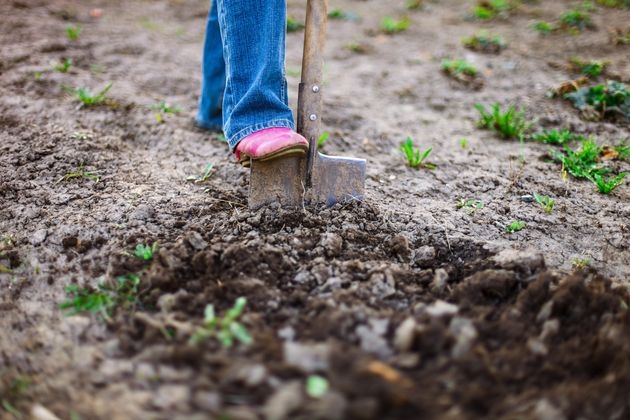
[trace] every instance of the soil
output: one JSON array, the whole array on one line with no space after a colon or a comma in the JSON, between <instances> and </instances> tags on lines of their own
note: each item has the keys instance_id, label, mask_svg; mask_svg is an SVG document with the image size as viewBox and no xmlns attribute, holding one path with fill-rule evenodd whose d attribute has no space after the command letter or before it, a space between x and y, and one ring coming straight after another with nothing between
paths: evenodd
<instances>
[{"instance_id":1,"label":"soil","mask_svg":"<svg viewBox=\"0 0 630 420\"><path fill-rule=\"evenodd\" d=\"M326 153L367 158L366 200L327 208L247 210L248 171L236 164L218 134L197 129L193 122L199 87L202 39L208 5L206 0L116 1L6 0L0 3L0 290L0 418L75 419L630 419L630 314L630 188L626 182L608 195L600 194L591 182L563 178L560 166L550 161L547 144L503 140L476 127L475 103L517 104L538 128L568 128L596 139L599 145L618 145L629 140L627 121L588 121L568 104L546 93L575 76L567 68L567 59L574 56L609 61L604 79L630 82L630 46L611 42L610 33L629 31L630 10L598 7L591 13L596 27L574 35L561 31L543 37L530 28L537 19L552 20L581 2L526 2L510 15L484 23L469 17L475 1L428 1L420 10L406 10L404 1L332 0L330 5L351 12L350 19L329 21L323 127L332 134L323 147ZM110 320L96 314L65 315L58 305L68 298L67 285L95 288L136 272L140 278L138 298L112 313ZM253 337L253 344L224 347L214 337L195 345L189 339L201 325L207 303L221 316L242 296L248 300L240 320ZM504 36L508 47L496 55L470 51L460 41L483 27ZM464 57L481 69L483 84L453 80L439 70L442 59ZM409 169L398 147L408 135L422 150L433 147L429 159L438 169ZM287 72L292 93L298 84L302 34L294 31L287 38ZM82 108L68 90L85 85L97 91L112 83L107 104ZM406 32L386 36L377 30L382 17L409 14L412 24ZM326 378L330 389L321 396L307 395L305 383L312 374ZM181 114L163 114L159 123L151 106L163 100L183 108ZM555 198L555 208L548 214L527 197L535 192ZM131 255L140 244L159 244L153 259L143 262ZM289 15L303 20L305 1L289 1ZM459 200L480 199L484 207L473 211L455 206ZM509 235L504 227L514 219L526 222L525 229ZM214 165L208 179L194 183L186 177L202 174L208 162ZM67 25L81 25L80 37L72 41L64 34ZM69 58L73 64L66 74L53 70L53 64ZM615 172L630 170L627 160L607 162Z\"/></svg>"}]
</instances>

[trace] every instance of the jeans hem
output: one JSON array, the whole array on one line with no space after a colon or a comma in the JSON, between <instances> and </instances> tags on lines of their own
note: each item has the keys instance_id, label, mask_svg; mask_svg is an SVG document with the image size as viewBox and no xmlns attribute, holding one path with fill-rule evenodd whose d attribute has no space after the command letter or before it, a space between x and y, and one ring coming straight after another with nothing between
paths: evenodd
<instances>
[{"instance_id":1,"label":"jeans hem","mask_svg":"<svg viewBox=\"0 0 630 420\"><path fill-rule=\"evenodd\" d=\"M278 127L294 129L294 123L287 119L277 119L269 121L248 126L240 130L236 133L232 135L228 138L228 143L232 152L234 151L237 145L241 140L249 135L264 129Z\"/></svg>"}]
</instances>

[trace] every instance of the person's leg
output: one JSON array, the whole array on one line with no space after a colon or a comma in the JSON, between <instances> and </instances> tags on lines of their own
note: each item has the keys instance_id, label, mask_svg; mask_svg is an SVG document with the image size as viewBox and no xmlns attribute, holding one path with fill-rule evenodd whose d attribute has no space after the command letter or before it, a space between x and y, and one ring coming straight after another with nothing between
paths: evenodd
<instances>
[{"instance_id":1,"label":"person's leg","mask_svg":"<svg viewBox=\"0 0 630 420\"><path fill-rule=\"evenodd\" d=\"M292 112L288 105L287 86L284 69L286 22L286 0L251 0L247 1L227 0L217 0L219 23L223 45L223 55L226 65L226 83L223 104L223 127L230 149L234 151L238 143L247 136L272 127L293 129L294 125ZM261 141L268 142L263 137Z\"/></svg>"},{"instance_id":2,"label":"person's leg","mask_svg":"<svg viewBox=\"0 0 630 420\"><path fill-rule=\"evenodd\" d=\"M218 17L218 0L211 0L211 7L208 17L205 35L203 54L202 71L201 93L198 110L196 118L197 125L203 128L214 130L221 130L223 125L222 118L222 104L226 77L222 43Z\"/></svg>"}]
</instances>

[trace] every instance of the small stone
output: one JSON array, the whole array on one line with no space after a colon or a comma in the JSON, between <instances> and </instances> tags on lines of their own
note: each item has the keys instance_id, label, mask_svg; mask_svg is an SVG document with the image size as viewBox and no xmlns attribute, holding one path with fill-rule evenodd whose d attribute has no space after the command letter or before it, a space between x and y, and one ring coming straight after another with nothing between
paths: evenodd
<instances>
[{"instance_id":1,"label":"small stone","mask_svg":"<svg viewBox=\"0 0 630 420\"><path fill-rule=\"evenodd\" d=\"M548 354L548 350L546 345L539 339L538 338L530 337L527 341L527 347L530 352L536 355L544 356Z\"/></svg>"},{"instance_id":2,"label":"small stone","mask_svg":"<svg viewBox=\"0 0 630 420\"><path fill-rule=\"evenodd\" d=\"M272 420L281 420L288 419L291 414L302 405L304 398L300 381L292 381L283 385L275 391L264 404L263 411L265 419Z\"/></svg>"},{"instance_id":3,"label":"small stone","mask_svg":"<svg viewBox=\"0 0 630 420\"><path fill-rule=\"evenodd\" d=\"M525 194L520 197L520 200L527 203L530 203L534 201L534 196L530 194Z\"/></svg>"},{"instance_id":4,"label":"small stone","mask_svg":"<svg viewBox=\"0 0 630 420\"><path fill-rule=\"evenodd\" d=\"M417 324L414 318L408 317L399 325L394 334L393 345L396 350L400 352L405 352L409 351L412 347L415 336L415 332Z\"/></svg>"},{"instance_id":5,"label":"small stone","mask_svg":"<svg viewBox=\"0 0 630 420\"><path fill-rule=\"evenodd\" d=\"M559 408L555 407L548 399L545 398L538 401L534 409L534 415L537 420L565 420L566 417Z\"/></svg>"},{"instance_id":6,"label":"small stone","mask_svg":"<svg viewBox=\"0 0 630 420\"><path fill-rule=\"evenodd\" d=\"M300 271L293 277L293 282L300 284L304 284L312 280L313 279L313 275L307 271Z\"/></svg>"},{"instance_id":7,"label":"small stone","mask_svg":"<svg viewBox=\"0 0 630 420\"><path fill-rule=\"evenodd\" d=\"M388 271L384 272L376 272L371 275L368 282L372 285L371 290L373 294L382 299L386 298L395 294L396 292L395 286L395 282L391 272Z\"/></svg>"},{"instance_id":8,"label":"small stone","mask_svg":"<svg viewBox=\"0 0 630 420\"><path fill-rule=\"evenodd\" d=\"M296 334L294 328L290 326L286 326L278 330L278 337L285 340L292 341L294 340Z\"/></svg>"},{"instance_id":9,"label":"small stone","mask_svg":"<svg viewBox=\"0 0 630 420\"><path fill-rule=\"evenodd\" d=\"M330 257L334 257L340 255L342 251L343 245L343 240L341 236L337 234L333 233L324 233L322 237L320 244L324 249L326 255Z\"/></svg>"},{"instance_id":10,"label":"small stone","mask_svg":"<svg viewBox=\"0 0 630 420\"><path fill-rule=\"evenodd\" d=\"M154 212L152 208L145 204L142 204L138 206L130 213L129 218L132 220L136 220L145 221L152 218Z\"/></svg>"},{"instance_id":11,"label":"small stone","mask_svg":"<svg viewBox=\"0 0 630 420\"><path fill-rule=\"evenodd\" d=\"M363 351L377 355L383 358L387 358L392 355L392 351L389 347L387 342L384 337L373 329L364 325L361 325L357 327L355 332L360 340L360 346Z\"/></svg>"},{"instance_id":12,"label":"small stone","mask_svg":"<svg viewBox=\"0 0 630 420\"><path fill-rule=\"evenodd\" d=\"M186 385L164 385L159 387L153 400L153 404L157 409L172 410L184 410L188 407L191 397L189 387Z\"/></svg>"},{"instance_id":13,"label":"small stone","mask_svg":"<svg viewBox=\"0 0 630 420\"><path fill-rule=\"evenodd\" d=\"M543 325L541 333L539 337L544 343L548 338L552 337L558 333L560 327L560 323L558 319L553 319L551 320L547 320Z\"/></svg>"},{"instance_id":14,"label":"small stone","mask_svg":"<svg viewBox=\"0 0 630 420\"><path fill-rule=\"evenodd\" d=\"M544 257L538 250L527 250L523 251L510 249L506 249L491 258L499 267L504 269L518 272L523 274L526 276L530 276L540 271L545 268L545 262Z\"/></svg>"},{"instance_id":15,"label":"small stone","mask_svg":"<svg viewBox=\"0 0 630 420\"><path fill-rule=\"evenodd\" d=\"M441 300L437 300L432 304L426 307L425 311L431 316L438 317L448 315L453 315L457 314L459 310L458 306Z\"/></svg>"},{"instance_id":16,"label":"small stone","mask_svg":"<svg viewBox=\"0 0 630 420\"><path fill-rule=\"evenodd\" d=\"M536 320L538 322L544 322L548 320L551 315L553 307L553 300L550 300L544 304L537 315Z\"/></svg>"},{"instance_id":17,"label":"small stone","mask_svg":"<svg viewBox=\"0 0 630 420\"><path fill-rule=\"evenodd\" d=\"M298 368L307 373L311 373L317 371L323 371L328 369L330 357L331 349L327 343L305 344L290 341L286 341L283 346L284 352L284 360L287 364Z\"/></svg>"},{"instance_id":18,"label":"small stone","mask_svg":"<svg viewBox=\"0 0 630 420\"><path fill-rule=\"evenodd\" d=\"M449 276L447 271L443 268L439 268L435 270L433 281L430 286L431 291L436 292L440 292L444 291L448 283Z\"/></svg>"},{"instance_id":19,"label":"small stone","mask_svg":"<svg viewBox=\"0 0 630 420\"><path fill-rule=\"evenodd\" d=\"M47 408L39 404L34 404L31 410L31 419L34 420L62 420L54 414Z\"/></svg>"},{"instance_id":20,"label":"small stone","mask_svg":"<svg viewBox=\"0 0 630 420\"><path fill-rule=\"evenodd\" d=\"M466 355L470 350L474 341L478 335L473 323L470 319L459 317L455 317L450 321L449 330L455 338L455 343L451 351L452 358L458 359Z\"/></svg>"},{"instance_id":21,"label":"small stone","mask_svg":"<svg viewBox=\"0 0 630 420\"><path fill-rule=\"evenodd\" d=\"M199 251L205 249L208 245L207 243L198 232L192 231L194 232L189 233L186 239L187 239L188 243L196 250Z\"/></svg>"},{"instance_id":22,"label":"small stone","mask_svg":"<svg viewBox=\"0 0 630 420\"><path fill-rule=\"evenodd\" d=\"M389 242L391 252L399 257L404 261L410 260L411 255L411 251L408 238L402 234L398 234L393 236Z\"/></svg>"},{"instance_id":23,"label":"small stone","mask_svg":"<svg viewBox=\"0 0 630 420\"><path fill-rule=\"evenodd\" d=\"M405 369L409 369L414 368L418 366L420 362L420 353L405 353L395 356L391 363L399 367Z\"/></svg>"},{"instance_id":24,"label":"small stone","mask_svg":"<svg viewBox=\"0 0 630 420\"><path fill-rule=\"evenodd\" d=\"M414 263L419 266L425 266L433 264L435 262L436 252L435 248L427 245L428 246L423 246L415 250L413 258Z\"/></svg>"}]
</instances>

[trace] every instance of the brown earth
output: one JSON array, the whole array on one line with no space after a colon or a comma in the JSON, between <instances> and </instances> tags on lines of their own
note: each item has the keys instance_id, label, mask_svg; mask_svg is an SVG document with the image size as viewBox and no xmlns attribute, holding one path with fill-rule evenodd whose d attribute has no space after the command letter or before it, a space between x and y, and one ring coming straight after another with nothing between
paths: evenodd
<instances>
[{"instance_id":1,"label":"brown earth","mask_svg":"<svg viewBox=\"0 0 630 420\"><path fill-rule=\"evenodd\" d=\"M326 58L325 127L332 135L323 148L327 153L363 157L368 160L367 198L363 203L290 211L271 207L256 211L247 210L248 171L236 165L217 135L196 129L192 123L198 94L200 58L207 3L199 0L82 2L30 0L4 0L0 5L0 360L0 418L71 419L489 419L630 419L630 323L627 286L630 279L630 189L627 182L608 195L601 195L590 182L563 179L559 165L550 162L547 144L506 141L476 127L475 103L518 104L537 127L567 128L595 138L600 145L616 145L630 140L626 121L588 122L565 102L547 97L547 91L572 78L565 61L573 56L610 61L606 77L630 82L630 46L610 43L611 32L629 30L630 10L597 7L592 13L596 28L579 34L555 33L543 38L530 28L537 19L552 20L580 2L526 2L509 16L482 23L469 17L475 1L428 1L421 10L406 11L405 2L331 0L331 5L352 13L351 19L330 21ZM140 275L139 298L105 321L97 315L65 316L58 306L69 284L94 287L134 273ZM201 325L205 306L212 302L221 316L242 295L248 300L241 320L253 336L253 344L224 348L214 339L191 345L189 336ZM481 69L483 86L453 81L439 71L442 58L466 58ZM503 36L509 46L498 55L465 50L459 41L483 27ZM423 150L431 146L436 171L408 169L398 146L409 135ZM99 90L113 82L108 105L81 108L67 89L86 85ZM301 32L288 35L287 70L293 92L299 77ZM407 14L413 22L408 31L388 37L377 30L382 17ZM326 378L331 388L319 399L306 395L305 382L314 373ZM535 191L555 198L556 206L550 214L522 197ZM159 248L152 260L144 263L130 255L137 244L156 242ZM157 122L151 105L164 100L184 110ZM460 199L480 199L484 207L471 213L455 206ZM289 13L298 20L304 17L303 1L289 1ZM210 162L215 166L206 182L189 182ZM516 219L526 222L524 231L506 234L505 225ZM53 65L70 57L74 63L67 74L52 70ZM65 36L67 24L84 28L75 42ZM630 169L627 160L608 162L615 173ZM589 259L588 267L575 269L577 259Z\"/></svg>"}]
</instances>

